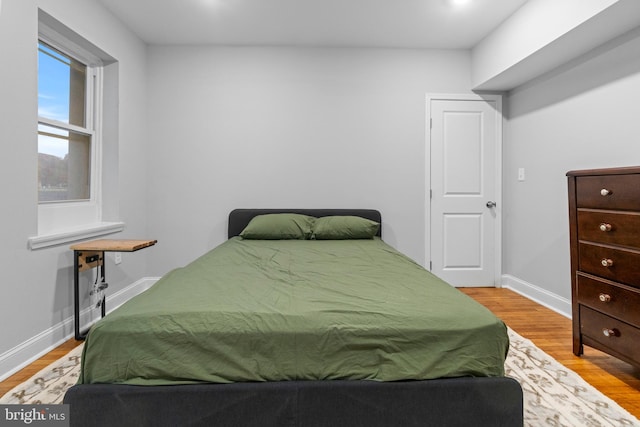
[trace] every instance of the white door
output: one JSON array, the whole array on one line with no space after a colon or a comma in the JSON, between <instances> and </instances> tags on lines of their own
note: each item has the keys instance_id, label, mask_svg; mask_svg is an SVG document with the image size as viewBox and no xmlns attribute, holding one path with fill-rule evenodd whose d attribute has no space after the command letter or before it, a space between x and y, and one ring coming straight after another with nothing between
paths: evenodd
<instances>
[{"instance_id":1,"label":"white door","mask_svg":"<svg viewBox=\"0 0 640 427\"><path fill-rule=\"evenodd\" d=\"M501 113L501 101L499 97L482 98L471 96L466 99L429 99L430 121L430 223L428 241L430 245L430 264L432 272L454 286L497 286L500 272L500 201Z\"/></svg>"}]
</instances>

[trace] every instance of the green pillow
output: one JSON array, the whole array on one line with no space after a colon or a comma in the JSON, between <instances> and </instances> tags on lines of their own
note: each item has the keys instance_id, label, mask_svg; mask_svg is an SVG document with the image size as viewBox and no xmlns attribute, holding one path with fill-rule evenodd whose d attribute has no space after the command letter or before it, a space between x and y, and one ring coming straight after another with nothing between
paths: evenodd
<instances>
[{"instance_id":1,"label":"green pillow","mask_svg":"<svg viewBox=\"0 0 640 427\"><path fill-rule=\"evenodd\" d=\"M311 216L291 213L280 213L276 214L268 214L255 216L240 234L243 239L266 240L277 240L296 239L301 240L310 238L312 227L316 218Z\"/></svg>"},{"instance_id":2,"label":"green pillow","mask_svg":"<svg viewBox=\"0 0 640 427\"><path fill-rule=\"evenodd\" d=\"M316 219L312 231L311 239L324 240L359 239L371 239L377 234L380 224L377 222L357 216L327 216Z\"/></svg>"}]
</instances>

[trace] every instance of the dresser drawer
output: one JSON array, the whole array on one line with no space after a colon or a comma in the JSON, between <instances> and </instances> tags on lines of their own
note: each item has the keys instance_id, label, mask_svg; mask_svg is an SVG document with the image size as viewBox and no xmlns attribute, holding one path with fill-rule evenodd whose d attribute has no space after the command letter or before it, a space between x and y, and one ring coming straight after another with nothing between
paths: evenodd
<instances>
[{"instance_id":1,"label":"dresser drawer","mask_svg":"<svg viewBox=\"0 0 640 427\"><path fill-rule=\"evenodd\" d=\"M618 249L610 246L579 242L579 270L598 276L615 281L620 282L636 287L640 287L640 251L628 249Z\"/></svg>"},{"instance_id":2,"label":"dresser drawer","mask_svg":"<svg viewBox=\"0 0 640 427\"><path fill-rule=\"evenodd\" d=\"M577 299L579 303L621 320L640 328L640 290L635 290L631 288L627 288L615 283L577 273Z\"/></svg>"},{"instance_id":3,"label":"dresser drawer","mask_svg":"<svg viewBox=\"0 0 640 427\"><path fill-rule=\"evenodd\" d=\"M602 345L629 358L636 361L640 360L640 330L630 325L586 307L580 305L580 321L582 334Z\"/></svg>"},{"instance_id":4,"label":"dresser drawer","mask_svg":"<svg viewBox=\"0 0 640 427\"><path fill-rule=\"evenodd\" d=\"M640 213L636 212L619 212L604 210L578 210L578 239L596 242L614 244L640 248Z\"/></svg>"},{"instance_id":5,"label":"dresser drawer","mask_svg":"<svg viewBox=\"0 0 640 427\"><path fill-rule=\"evenodd\" d=\"M638 190L640 187L640 174L628 174L626 175L605 175L583 176L576 177L576 199L577 207L607 209L637 210L640 205L640 194Z\"/></svg>"}]
</instances>

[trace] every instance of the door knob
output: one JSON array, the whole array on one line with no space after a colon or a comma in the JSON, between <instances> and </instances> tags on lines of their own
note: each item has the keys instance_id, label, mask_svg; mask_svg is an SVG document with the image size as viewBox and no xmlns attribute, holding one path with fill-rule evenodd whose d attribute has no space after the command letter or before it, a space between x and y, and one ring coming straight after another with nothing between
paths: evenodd
<instances>
[{"instance_id":1,"label":"door knob","mask_svg":"<svg viewBox=\"0 0 640 427\"><path fill-rule=\"evenodd\" d=\"M489 208L495 208L497 204L495 204L497 203L493 201L489 201L486 203L486 207Z\"/></svg>"}]
</instances>

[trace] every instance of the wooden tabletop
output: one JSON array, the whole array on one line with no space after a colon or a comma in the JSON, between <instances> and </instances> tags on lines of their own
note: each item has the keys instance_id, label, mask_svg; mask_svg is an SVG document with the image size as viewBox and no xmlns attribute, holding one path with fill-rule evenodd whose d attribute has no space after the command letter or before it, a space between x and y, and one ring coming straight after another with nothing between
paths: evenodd
<instances>
[{"instance_id":1,"label":"wooden tabletop","mask_svg":"<svg viewBox=\"0 0 640 427\"><path fill-rule=\"evenodd\" d=\"M158 240L141 240L127 239L123 240L105 239L91 241L75 244L70 246L70 249L77 251L81 250L88 251L105 251L128 252L136 251L156 244Z\"/></svg>"}]
</instances>

